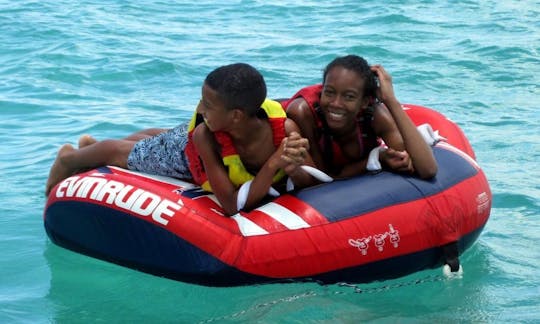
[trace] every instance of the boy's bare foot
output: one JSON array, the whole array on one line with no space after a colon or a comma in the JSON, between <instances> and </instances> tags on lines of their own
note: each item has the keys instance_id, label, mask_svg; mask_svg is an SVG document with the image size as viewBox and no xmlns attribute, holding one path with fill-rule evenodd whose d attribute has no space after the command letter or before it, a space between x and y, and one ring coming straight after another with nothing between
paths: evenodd
<instances>
[{"instance_id":1,"label":"boy's bare foot","mask_svg":"<svg viewBox=\"0 0 540 324\"><path fill-rule=\"evenodd\" d=\"M68 168L62 161L62 158L67 154L71 152L75 151L75 149L72 145L68 144L64 144L59 150L56 159L53 164L50 171L48 179L46 184L45 195L48 196L53 187L61 181L68 177L72 175L73 171Z\"/></svg>"},{"instance_id":2,"label":"boy's bare foot","mask_svg":"<svg viewBox=\"0 0 540 324\"><path fill-rule=\"evenodd\" d=\"M79 149L89 145L93 144L97 142L97 140L90 135L86 134L80 137L78 143L78 147Z\"/></svg>"}]
</instances>

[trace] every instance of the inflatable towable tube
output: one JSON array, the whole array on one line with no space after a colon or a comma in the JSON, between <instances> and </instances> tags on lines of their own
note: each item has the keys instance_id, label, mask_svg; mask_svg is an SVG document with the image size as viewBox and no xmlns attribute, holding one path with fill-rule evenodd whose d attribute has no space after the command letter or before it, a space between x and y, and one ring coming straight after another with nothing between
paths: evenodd
<instances>
[{"instance_id":1,"label":"inflatable towable tube","mask_svg":"<svg viewBox=\"0 0 540 324\"><path fill-rule=\"evenodd\" d=\"M273 282L314 280L324 284L340 282L366 282L398 277L428 268L438 267L446 263L455 271L459 265L458 256L476 240L489 218L492 196L486 177L475 161L474 151L458 126L436 111L421 106L403 105L408 114L417 125L428 123L445 139L433 147L439 170L435 178L428 181L384 171L320 185L282 195L249 212L241 212L231 217L225 217L214 196L189 183L170 178L146 175L114 167L103 167L67 178L52 190L44 210L44 225L49 238L59 246L90 256L156 275L186 282L214 286L229 286Z\"/></svg>"}]
</instances>

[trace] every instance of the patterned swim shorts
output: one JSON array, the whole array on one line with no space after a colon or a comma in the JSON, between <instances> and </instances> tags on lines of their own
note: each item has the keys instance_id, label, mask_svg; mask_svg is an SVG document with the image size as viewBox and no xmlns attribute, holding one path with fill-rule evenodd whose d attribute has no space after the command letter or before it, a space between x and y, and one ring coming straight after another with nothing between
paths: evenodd
<instances>
[{"instance_id":1,"label":"patterned swim shorts","mask_svg":"<svg viewBox=\"0 0 540 324\"><path fill-rule=\"evenodd\" d=\"M135 144L128 157L127 163L128 169L156 175L168 176L183 179L192 179L187 158L185 154L185 149L188 138L188 123L184 123L172 129L152 137L144 139Z\"/></svg>"}]
</instances>

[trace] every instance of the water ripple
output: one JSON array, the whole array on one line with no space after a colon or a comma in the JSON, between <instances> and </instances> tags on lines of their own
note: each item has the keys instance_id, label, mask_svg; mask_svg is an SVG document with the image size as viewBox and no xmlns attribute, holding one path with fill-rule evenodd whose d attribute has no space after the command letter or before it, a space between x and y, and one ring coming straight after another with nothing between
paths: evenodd
<instances>
[{"instance_id":1,"label":"water ripple","mask_svg":"<svg viewBox=\"0 0 540 324\"><path fill-rule=\"evenodd\" d=\"M0 321L15 322L133 321L166 322L220 317L291 294L291 288L300 294L311 288L321 297L315 300L330 307L314 307L310 300L275 305L237 318L241 321L309 320L416 322L476 322L532 322L539 317L537 283L540 255L535 247L539 239L540 189L540 149L538 112L540 88L540 11L537 1L387 1L383 3L348 1L196 1L24 1L0 2L0 167L2 171L0 233L0 280L7 278L0 286ZM425 105L439 110L460 125L471 142L493 191L493 213L479 240L462 258L467 273L461 281L442 281L385 292L375 296L330 294L332 287L315 287L305 284L219 290L168 281L70 253L48 242L42 221L44 181L60 144L75 143L81 134L90 133L99 139L118 138L145 127L170 127L189 119L200 97L203 79L214 67L240 60L255 65L265 76L270 98L288 97L305 85L321 81L323 67L336 56L351 53L362 55L371 63L383 64L393 77L394 88L400 101ZM215 305L207 300L235 300ZM423 307L410 307L410 300L417 300ZM125 296L147 296L142 302Z\"/></svg>"}]
</instances>

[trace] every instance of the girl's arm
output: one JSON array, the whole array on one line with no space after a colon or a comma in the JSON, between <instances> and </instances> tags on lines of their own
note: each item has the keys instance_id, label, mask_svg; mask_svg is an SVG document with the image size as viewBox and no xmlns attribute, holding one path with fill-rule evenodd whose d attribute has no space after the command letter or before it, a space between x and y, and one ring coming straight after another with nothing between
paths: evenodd
<instances>
[{"instance_id":1,"label":"girl's arm","mask_svg":"<svg viewBox=\"0 0 540 324\"><path fill-rule=\"evenodd\" d=\"M318 140L316 133L317 132L315 118L314 120L313 114L306 101L302 98L297 98L288 105L287 110L287 117L291 119L297 126L302 137L307 138L309 145L309 153L316 167L321 170L326 170L322 153L317 144Z\"/></svg>"},{"instance_id":2,"label":"girl's arm","mask_svg":"<svg viewBox=\"0 0 540 324\"><path fill-rule=\"evenodd\" d=\"M412 121L404 111L395 96L392 84L392 78L384 69L381 65L374 65L371 70L378 75L380 85L378 89L378 97L386 106L390 112L396 124L403 139L404 147L412 162L414 169L420 178L427 179L434 177L437 172L437 164L430 146L425 142Z\"/></svg>"}]
</instances>

